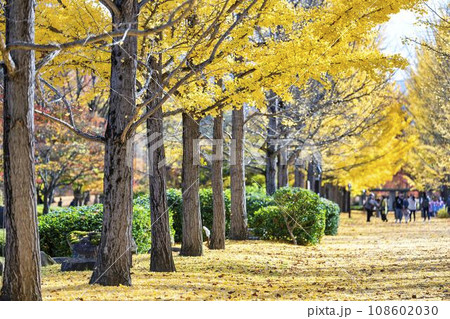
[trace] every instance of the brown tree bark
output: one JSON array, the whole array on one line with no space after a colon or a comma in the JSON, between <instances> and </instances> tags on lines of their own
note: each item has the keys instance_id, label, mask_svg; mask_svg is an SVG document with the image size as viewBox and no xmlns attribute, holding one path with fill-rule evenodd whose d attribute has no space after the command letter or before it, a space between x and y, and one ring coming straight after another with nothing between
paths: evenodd
<instances>
[{"instance_id":1,"label":"brown tree bark","mask_svg":"<svg viewBox=\"0 0 450 319\"><path fill-rule=\"evenodd\" d=\"M277 134L277 118L274 116L270 116L267 131L267 137L266 160L266 195L272 195L276 190L276 177L277 179L276 170L276 161L277 157L276 153L277 149L275 141ZM277 108L277 98L272 94L269 96L268 113L276 114Z\"/></svg>"},{"instance_id":2,"label":"brown tree bark","mask_svg":"<svg viewBox=\"0 0 450 319\"><path fill-rule=\"evenodd\" d=\"M149 183L150 193L151 227L152 239L150 263L150 271L161 272L172 272L176 271L171 248L172 244L170 234L168 204L167 205L166 179L165 152L163 134L163 113L161 108L158 108L154 115L147 120L147 137L149 165ZM151 85L150 90L157 92L159 91L158 82L161 83L161 65L151 58L149 62L149 67L156 71L152 76L154 80ZM154 103L159 103L156 98Z\"/></svg>"},{"instance_id":3,"label":"brown tree bark","mask_svg":"<svg viewBox=\"0 0 450 319\"><path fill-rule=\"evenodd\" d=\"M234 162L235 163L231 163L230 171L231 185L231 217L230 238L236 240L243 240L247 239L247 218L246 205L245 182L244 144L245 140L244 129L244 106L241 109L232 111L232 136L234 143L233 147L231 149L231 156Z\"/></svg>"},{"instance_id":4,"label":"brown tree bark","mask_svg":"<svg viewBox=\"0 0 450 319\"><path fill-rule=\"evenodd\" d=\"M185 256L201 256L203 252L203 243L202 224L200 211L199 192L199 169L198 164L199 150L195 143L200 137L199 125L188 113L183 113L183 147L182 180L183 204L182 239L180 255Z\"/></svg>"},{"instance_id":5,"label":"brown tree bark","mask_svg":"<svg viewBox=\"0 0 450 319\"><path fill-rule=\"evenodd\" d=\"M97 261L90 282L108 286L131 285L130 269L132 264L131 253L132 206L133 154L130 140L123 142L121 136L126 124L132 119L136 103L136 67L137 39L133 37L126 37L122 42L112 46L111 59L110 101L105 139L104 192L105 196L102 234ZM120 16L113 15L114 30L121 30L129 28L137 28L138 14L137 0L114 0L121 12ZM113 39L114 42L121 39Z\"/></svg>"},{"instance_id":6,"label":"brown tree bark","mask_svg":"<svg viewBox=\"0 0 450 319\"><path fill-rule=\"evenodd\" d=\"M34 91L35 69L35 56L33 51L18 51L11 51L11 58L15 65L14 69L7 69L5 78L4 99L4 167L6 227L5 266L3 277L2 299L9 300L41 300L40 273L40 252L37 222L35 172L34 159L35 154L34 141ZM21 42L34 43L34 36L35 0L8 0L5 5L6 15L6 44L14 42Z\"/></svg>"},{"instance_id":7,"label":"brown tree bark","mask_svg":"<svg viewBox=\"0 0 450 319\"><path fill-rule=\"evenodd\" d=\"M223 120L222 113L214 118L213 137L214 140L213 153L215 157L212 161L212 181L213 203L213 223L209 249L225 249L225 227L226 223L225 206L223 188Z\"/></svg>"}]
</instances>

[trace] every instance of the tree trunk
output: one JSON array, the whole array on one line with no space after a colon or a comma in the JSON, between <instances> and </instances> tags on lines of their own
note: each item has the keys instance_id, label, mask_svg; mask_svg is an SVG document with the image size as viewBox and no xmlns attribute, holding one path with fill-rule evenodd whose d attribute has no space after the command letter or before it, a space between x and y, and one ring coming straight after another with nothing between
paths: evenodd
<instances>
[{"instance_id":1,"label":"tree trunk","mask_svg":"<svg viewBox=\"0 0 450 319\"><path fill-rule=\"evenodd\" d=\"M277 118L274 116L270 116L267 131L267 137L266 160L266 195L272 195L276 190L276 151L277 149L275 141L277 133ZM277 110L277 99L275 96L269 95L268 112L274 114Z\"/></svg>"},{"instance_id":2,"label":"tree trunk","mask_svg":"<svg viewBox=\"0 0 450 319\"><path fill-rule=\"evenodd\" d=\"M50 207L48 195L46 191L42 192L44 193L43 208L43 215L45 215L49 213L49 205Z\"/></svg>"},{"instance_id":3,"label":"tree trunk","mask_svg":"<svg viewBox=\"0 0 450 319\"><path fill-rule=\"evenodd\" d=\"M44 187L43 194L44 199L43 202L43 215L49 214L51 205L53 203L54 197L54 193L55 189L52 182L48 188L46 190Z\"/></svg>"},{"instance_id":4,"label":"tree trunk","mask_svg":"<svg viewBox=\"0 0 450 319\"><path fill-rule=\"evenodd\" d=\"M212 163L212 181L213 203L213 224L210 245L209 249L225 249L225 225L226 223L225 206L223 188L223 118L221 113L214 120L213 134L214 144L213 152L214 156Z\"/></svg>"},{"instance_id":5,"label":"tree trunk","mask_svg":"<svg viewBox=\"0 0 450 319\"><path fill-rule=\"evenodd\" d=\"M294 186L296 187L305 188L305 174L304 165L302 165L298 163L296 163L295 166L295 174L294 178L295 178L294 182Z\"/></svg>"},{"instance_id":6,"label":"tree trunk","mask_svg":"<svg viewBox=\"0 0 450 319\"><path fill-rule=\"evenodd\" d=\"M35 57L33 51L13 50L10 56L15 63L17 69L11 75L11 70L7 70L4 83L4 166L6 222L5 268L3 276L2 299L9 300L41 300L40 273L40 253L37 223L36 194L34 156L34 101ZM5 7L6 11L6 44L14 42L34 43L34 21L35 13L34 9L35 1L31 0L8 0Z\"/></svg>"},{"instance_id":7,"label":"tree trunk","mask_svg":"<svg viewBox=\"0 0 450 319\"><path fill-rule=\"evenodd\" d=\"M203 252L203 240L202 227L199 198L199 169L198 164L199 150L195 143L200 137L199 125L188 113L183 113L183 152L182 175L183 209L182 236L182 243L180 255L185 256L201 256Z\"/></svg>"},{"instance_id":8,"label":"tree trunk","mask_svg":"<svg viewBox=\"0 0 450 319\"><path fill-rule=\"evenodd\" d=\"M247 239L247 218L246 205L245 182L244 144L245 140L244 129L244 105L241 109L232 111L232 136L234 144L231 150L231 156L233 160L230 167L231 189L231 217L230 238L236 240L243 240Z\"/></svg>"},{"instance_id":9,"label":"tree trunk","mask_svg":"<svg viewBox=\"0 0 450 319\"><path fill-rule=\"evenodd\" d=\"M288 186L288 171L287 154L287 150L286 146L281 146L278 157L278 188L280 188Z\"/></svg>"},{"instance_id":10,"label":"tree trunk","mask_svg":"<svg viewBox=\"0 0 450 319\"><path fill-rule=\"evenodd\" d=\"M120 44L112 45L111 60L111 78L110 101L107 126L105 136L104 195L105 193L103 225L101 241L96 265L90 281L91 285L96 283L107 286L131 285L130 269L132 262L131 254L132 200L133 160L131 141L122 142L121 135L127 123L132 119L136 102L135 86L136 80L136 66L137 41L136 37L127 37ZM137 28L137 0L117 0L113 2L121 9L121 15L117 18L113 13L113 23L115 31L131 28ZM113 39L114 42L121 39Z\"/></svg>"},{"instance_id":11,"label":"tree trunk","mask_svg":"<svg viewBox=\"0 0 450 319\"><path fill-rule=\"evenodd\" d=\"M162 109L158 108L154 115L147 120L147 134L149 167L150 206L151 214L151 229L152 239L150 265L150 271L161 272L172 272L176 271L171 248L172 244L170 235L169 218L166 188L166 177L165 152L163 134L163 116ZM158 89L155 84L153 88L154 93ZM155 103L159 102L155 99Z\"/></svg>"},{"instance_id":12,"label":"tree trunk","mask_svg":"<svg viewBox=\"0 0 450 319\"><path fill-rule=\"evenodd\" d=\"M278 188L287 187L289 182L288 179L288 145L287 140L284 140L286 133L286 128L284 124L280 121L278 121L277 126L278 126L277 130L279 138L283 138L283 140L280 139L278 147L278 165L277 169L278 175L277 174L278 180ZM283 105L280 99L277 98L277 111L283 111Z\"/></svg>"},{"instance_id":13,"label":"tree trunk","mask_svg":"<svg viewBox=\"0 0 450 319\"><path fill-rule=\"evenodd\" d=\"M310 161L307 165L308 165L307 172L307 188L310 190L314 191L315 180L314 173L315 170L314 165L314 161Z\"/></svg>"}]
</instances>

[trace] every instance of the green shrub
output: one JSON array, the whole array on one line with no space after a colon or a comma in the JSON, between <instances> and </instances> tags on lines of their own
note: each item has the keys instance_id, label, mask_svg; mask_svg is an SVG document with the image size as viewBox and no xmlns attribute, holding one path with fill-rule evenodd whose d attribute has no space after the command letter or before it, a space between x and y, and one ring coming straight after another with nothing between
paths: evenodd
<instances>
[{"instance_id":1,"label":"green shrub","mask_svg":"<svg viewBox=\"0 0 450 319\"><path fill-rule=\"evenodd\" d=\"M447 210L444 206L444 208L441 208L437 213L437 217L440 218L450 218L450 216L447 212Z\"/></svg>"},{"instance_id":2,"label":"green shrub","mask_svg":"<svg viewBox=\"0 0 450 319\"><path fill-rule=\"evenodd\" d=\"M148 195L142 195L135 198L133 202L133 216L132 235L136 243L138 253L147 253L151 246L151 223L150 204ZM169 210L169 225L172 225L172 216ZM173 239L173 227L170 227L172 237Z\"/></svg>"},{"instance_id":3,"label":"green shrub","mask_svg":"<svg viewBox=\"0 0 450 319\"><path fill-rule=\"evenodd\" d=\"M253 220L255 212L262 208L275 205L274 201L272 197L267 195L266 194L265 188L254 185L256 184L246 187L246 207L248 219L248 224L250 228L256 228L253 224Z\"/></svg>"},{"instance_id":4,"label":"green shrub","mask_svg":"<svg viewBox=\"0 0 450 319\"><path fill-rule=\"evenodd\" d=\"M271 240L286 240L290 239L290 237L285 224L285 221L278 206L268 206L261 208L254 213L252 220L252 227L256 236L262 239Z\"/></svg>"},{"instance_id":5,"label":"green shrub","mask_svg":"<svg viewBox=\"0 0 450 319\"><path fill-rule=\"evenodd\" d=\"M265 194L265 189L254 185L246 187L246 203L249 227L252 227L252 219L255 212L263 207L274 205L273 198ZM174 238L176 242L181 242L182 238L182 192L178 189L168 189L167 193L169 210L172 211L173 219L173 227L175 231L175 235ZM201 211L202 225L211 230L213 221L213 205L212 188L203 188L199 190L200 207ZM224 192L225 207L226 215L226 232L228 233L230 226L231 198L230 190L226 189Z\"/></svg>"},{"instance_id":6,"label":"green shrub","mask_svg":"<svg viewBox=\"0 0 450 319\"><path fill-rule=\"evenodd\" d=\"M340 215L340 209L339 205L331 201L324 198L321 198L321 202L325 207L326 212L326 216L325 235L337 235L338 231Z\"/></svg>"},{"instance_id":7,"label":"green shrub","mask_svg":"<svg viewBox=\"0 0 450 319\"><path fill-rule=\"evenodd\" d=\"M177 189L168 189L167 193L169 210L172 212L174 223L173 221L173 226L175 233L174 238L176 242L181 242L182 238L182 205L183 203L181 190ZM199 192L200 206L202 222L202 225L206 227L211 230L213 221L213 207L212 188L202 188ZM226 231L229 231L230 207L231 203L230 198L230 194L227 189L224 193L225 206L226 214Z\"/></svg>"},{"instance_id":8,"label":"green shrub","mask_svg":"<svg viewBox=\"0 0 450 319\"><path fill-rule=\"evenodd\" d=\"M325 205L321 201L318 195L306 189L285 187L280 189L275 192L274 197L275 202L280 207L280 212L284 217L287 230L293 242L302 245L315 244L319 243L324 234L325 227L326 213Z\"/></svg>"},{"instance_id":9,"label":"green shrub","mask_svg":"<svg viewBox=\"0 0 450 319\"><path fill-rule=\"evenodd\" d=\"M213 219L213 205L214 207L212 189L210 188L204 188L200 190L199 195L200 201L200 205L202 221L202 225L206 227L210 230L212 229ZM230 227L230 222L231 200L229 194L229 192L225 192L224 195L225 210L226 216L226 222L225 226L226 228L226 232L228 232Z\"/></svg>"},{"instance_id":10,"label":"green shrub","mask_svg":"<svg viewBox=\"0 0 450 319\"><path fill-rule=\"evenodd\" d=\"M95 232L101 232L102 227L103 209L101 204L90 206L71 207L54 211L39 217L39 229L41 249L52 256L70 256L71 252L67 240L69 234L74 231ZM151 220L148 195L135 198L133 209L133 216L132 235L138 247L138 253L145 253L151 248ZM173 218L169 209L169 221L171 226ZM171 227L171 234L174 235L173 227Z\"/></svg>"},{"instance_id":11,"label":"green shrub","mask_svg":"<svg viewBox=\"0 0 450 319\"><path fill-rule=\"evenodd\" d=\"M175 242L181 242L182 236L182 194L181 190L172 188L167 190L168 209L173 219L174 239Z\"/></svg>"},{"instance_id":12,"label":"green shrub","mask_svg":"<svg viewBox=\"0 0 450 319\"><path fill-rule=\"evenodd\" d=\"M90 206L70 207L63 210L55 211L45 215L39 216L39 229L41 250L42 250L51 256L70 256L71 254L70 248L67 241L67 235L73 231L101 231L102 225L102 205Z\"/></svg>"}]
</instances>

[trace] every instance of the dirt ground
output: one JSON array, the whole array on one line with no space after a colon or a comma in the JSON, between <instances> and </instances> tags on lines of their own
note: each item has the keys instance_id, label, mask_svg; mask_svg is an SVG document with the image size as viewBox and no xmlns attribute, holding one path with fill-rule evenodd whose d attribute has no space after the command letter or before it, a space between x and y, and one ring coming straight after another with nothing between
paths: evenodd
<instances>
[{"instance_id":1,"label":"dirt ground","mask_svg":"<svg viewBox=\"0 0 450 319\"><path fill-rule=\"evenodd\" d=\"M352 218L342 215L339 236L325 237L319 245L311 247L294 246L290 244L264 241L228 242L226 251L213 251L206 249L203 257L181 257L174 253L177 273L149 273L149 255L135 256L132 272L133 287L116 287L88 286L90 272L60 273L58 265L43 268L43 297L47 300L324 300L449 300L450 264L449 258L450 236L450 219L433 219L430 224L419 221L407 224L382 223L377 217L368 225L361 213L353 213Z\"/></svg>"}]
</instances>

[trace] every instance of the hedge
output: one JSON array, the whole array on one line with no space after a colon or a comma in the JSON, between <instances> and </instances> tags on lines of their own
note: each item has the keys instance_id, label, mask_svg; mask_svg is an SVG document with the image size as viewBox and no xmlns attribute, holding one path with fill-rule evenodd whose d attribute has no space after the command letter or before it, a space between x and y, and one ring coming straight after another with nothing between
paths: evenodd
<instances>
[{"instance_id":1,"label":"hedge","mask_svg":"<svg viewBox=\"0 0 450 319\"><path fill-rule=\"evenodd\" d=\"M323 198L321 198L321 202L325 207L326 212L326 216L325 235L337 235L339 226L340 214L340 209L339 205L327 199Z\"/></svg>"},{"instance_id":2,"label":"hedge","mask_svg":"<svg viewBox=\"0 0 450 319\"><path fill-rule=\"evenodd\" d=\"M103 208L101 204L90 206L85 206L64 208L39 217L39 229L41 250L52 256L70 256L71 252L67 240L69 234L73 231L84 231L91 232L95 231L100 232L102 228ZM134 200L133 213L132 235L138 247L138 253L145 253L151 248L151 221L149 204L149 200L147 196L140 196ZM169 219L171 227L171 233L174 234L172 223L172 216L169 210Z\"/></svg>"},{"instance_id":3,"label":"hedge","mask_svg":"<svg viewBox=\"0 0 450 319\"><path fill-rule=\"evenodd\" d=\"M254 185L246 187L246 204L248 219L248 225L252 228L252 221L254 213L261 208L269 206L274 204L272 197L265 194L265 189ZM174 237L176 242L181 242L182 236L182 192L178 189L168 189L167 193L168 197L168 206L173 216L173 226L175 233ZM213 205L212 188L202 188L199 192L200 205L202 224L204 226L211 230L213 221ZM226 233L228 233L230 228L231 197L230 190L228 189L224 191L225 208L226 214Z\"/></svg>"}]
</instances>

